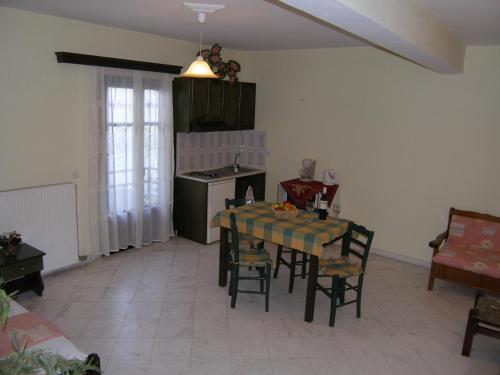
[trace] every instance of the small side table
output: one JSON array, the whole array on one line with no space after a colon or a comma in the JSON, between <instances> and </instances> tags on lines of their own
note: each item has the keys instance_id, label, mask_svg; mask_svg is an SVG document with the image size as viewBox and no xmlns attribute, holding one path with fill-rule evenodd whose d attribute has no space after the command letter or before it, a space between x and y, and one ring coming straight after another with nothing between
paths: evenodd
<instances>
[{"instance_id":1,"label":"small side table","mask_svg":"<svg viewBox=\"0 0 500 375\"><path fill-rule=\"evenodd\" d=\"M33 290L37 295L42 296L44 285L41 275L43 268L43 257L45 253L25 243L18 244L18 251L15 256L6 257L0 249L0 276L3 280L2 288L8 293L15 291L22 293L26 291Z\"/></svg>"},{"instance_id":2,"label":"small side table","mask_svg":"<svg viewBox=\"0 0 500 375\"><path fill-rule=\"evenodd\" d=\"M305 209L306 203L309 199L314 197L318 194L321 194L323 187L327 188L328 207L331 206L339 186L338 184L325 186L321 181L312 180L314 181L302 181L298 178L290 180L278 182L278 200L280 203L280 187L286 195L285 199L289 199L293 203L300 209Z\"/></svg>"}]
</instances>

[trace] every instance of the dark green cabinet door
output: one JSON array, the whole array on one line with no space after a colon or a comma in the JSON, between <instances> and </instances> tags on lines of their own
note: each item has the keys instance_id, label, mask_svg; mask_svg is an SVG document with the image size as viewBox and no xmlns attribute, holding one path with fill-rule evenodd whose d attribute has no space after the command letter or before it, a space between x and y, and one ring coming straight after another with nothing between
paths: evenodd
<instances>
[{"instance_id":1,"label":"dark green cabinet door","mask_svg":"<svg viewBox=\"0 0 500 375\"><path fill-rule=\"evenodd\" d=\"M240 88L240 121L239 128L242 130L253 130L255 127L255 114L256 92L256 83L250 83L242 82Z\"/></svg>"},{"instance_id":2,"label":"dark green cabinet door","mask_svg":"<svg viewBox=\"0 0 500 375\"><path fill-rule=\"evenodd\" d=\"M176 177L174 184L174 203L173 214L174 228L179 236L201 243L206 243L207 227L207 191L208 185L207 183Z\"/></svg>"},{"instance_id":3,"label":"dark green cabinet door","mask_svg":"<svg viewBox=\"0 0 500 375\"><path fill-rule=\"evenodd\" d=\"M235 197L237 199L244 199L249 185L252 186L254 197L256 201L265 201L265 173L261 173L253 175L236 178Z\"/></svg>"},{"instance_id":4,"label":"dark green cabinet door","mask_svg":"<svg viewBox=\"0 0 500 375\"><path fill-rule=\"evenodd\" d=\"M224 122L228 125L228 130L239 130L239 117L240 91L240 87L239 83L231 85L228 81L223 81L223 118Z\"/></svg>"},{"instance_id":5,"label":"dark green cabinet door","mask_svg":"<svg viewBox=\"0 0 500 375\"><path fill-rule=\"evenodd\" d=\"M191 104L191 122L195 123L200 122L204 122L206 119L208 106L209 92L209 84L208 79L191 79L191 89L192 93Z\"/></svg>"},{"instance_id":6,"label":"dark green cabinet door","mask_svg":"<svg viewBox=\"0 0 500 375\"><path fill-rule=\"evenodd\" d=\"M175 132L190 132L191 112L191 80L185 79L176 78L173 82L173 105L174 127Z\"/></svg>"},{"instance_id":7,"label":"dark green cabinet door","mask_svg":"<svg viewBox=\"0 0 500 375\"><path fill-rule=\"evenodd\" d=\"M216 79L208 79L208 100L207 106L206 121L211 122L217 122L222 121L223 117L222 113L223 87L223 81Z\"/></svg>"}]
</instances>

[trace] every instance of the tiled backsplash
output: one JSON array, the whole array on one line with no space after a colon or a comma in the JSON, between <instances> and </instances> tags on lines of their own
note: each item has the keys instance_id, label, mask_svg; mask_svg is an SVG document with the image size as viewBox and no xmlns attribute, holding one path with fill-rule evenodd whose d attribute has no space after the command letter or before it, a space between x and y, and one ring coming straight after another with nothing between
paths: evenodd
<instances>
[{"instance_id":1,"label":"tiled backsplash","mask_svg":"<svg viewBox=\"0 0 500 375\"><path fill-rule=\"evenodd\" d=\"M187 173L193 171L200 171L214 169L226 166L233 164L234 158L237 152L241 152L238 161L240 165L250 167L266 170L267 140L267 135L265 131L248 130L248 131L209 132L205 133L177 133L176 174Z\"/></svg>"}]
</instances>

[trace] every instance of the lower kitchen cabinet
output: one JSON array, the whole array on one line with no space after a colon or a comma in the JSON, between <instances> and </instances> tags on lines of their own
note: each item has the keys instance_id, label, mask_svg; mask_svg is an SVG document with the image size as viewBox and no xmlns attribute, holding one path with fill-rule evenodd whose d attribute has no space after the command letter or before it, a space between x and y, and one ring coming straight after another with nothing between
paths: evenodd
<instances>
[{"instance_id":1,"label":"lower kitchen cabinet","mask_svg":"<svg viewBox=\"0 0 500 375\"><path fill-rule=\"evenodd\" d=\"M264 200L265 194L265 173L261 173L253 175L246 176L215 182L204 182L182 177L176 177L174 185L174 209L173 211L174 227L178 235L197 242L205 244L214 242L219 240L219 228L211 228L210 225L211 220L218 211L225 209L225 199L241 198L245 197L248 186L252 186L255 200Z\"/></svg>"}]
</instances>

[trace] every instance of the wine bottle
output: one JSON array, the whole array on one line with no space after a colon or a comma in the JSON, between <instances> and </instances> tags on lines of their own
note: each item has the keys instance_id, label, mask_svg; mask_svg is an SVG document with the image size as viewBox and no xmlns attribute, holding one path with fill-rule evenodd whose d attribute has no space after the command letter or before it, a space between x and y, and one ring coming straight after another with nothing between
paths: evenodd
<instances>
[{"instance_id":1,"label":"wine bottle","mask_svg":"<svg viewBox=\"0 0 500 375\"><path fill-rule=\"evenodd\" d=\"M328 214L328 207L327 188L323 186L323 189L320 200L319 205L319 218L320 220L324 220L327 218Z\"/></svg>"}]
</instances>

